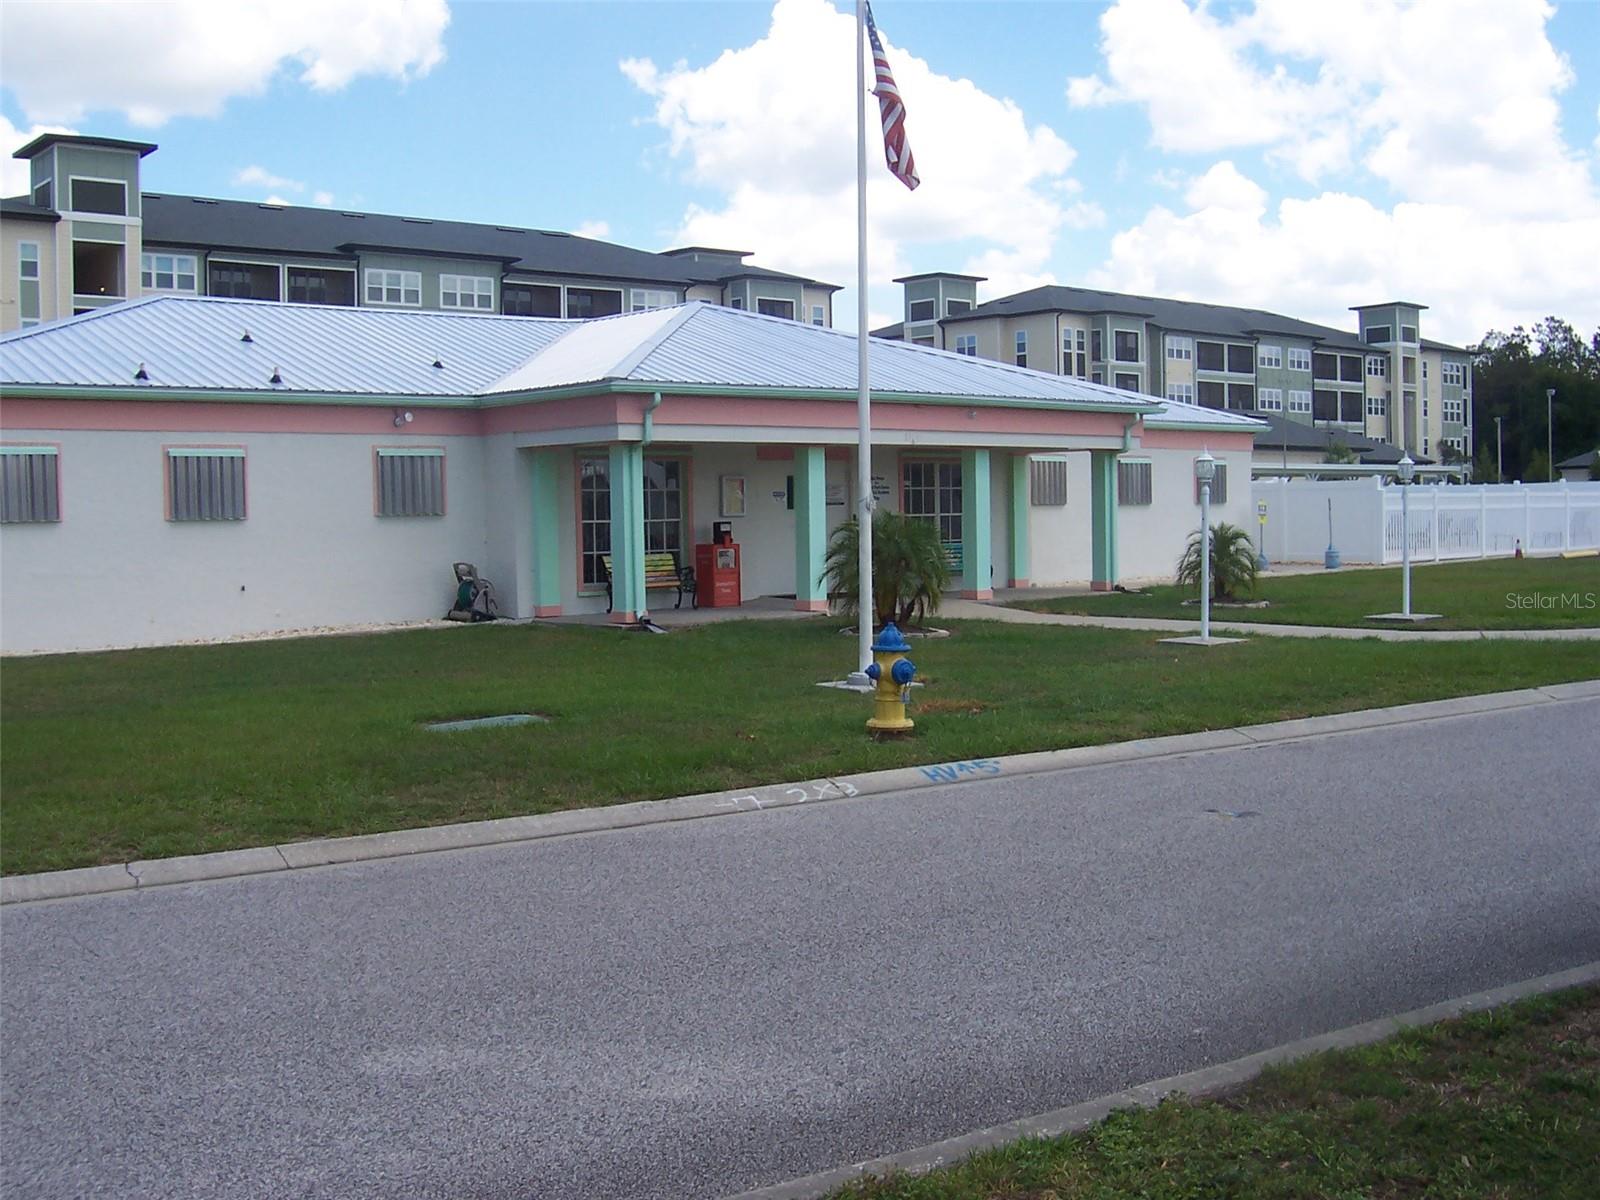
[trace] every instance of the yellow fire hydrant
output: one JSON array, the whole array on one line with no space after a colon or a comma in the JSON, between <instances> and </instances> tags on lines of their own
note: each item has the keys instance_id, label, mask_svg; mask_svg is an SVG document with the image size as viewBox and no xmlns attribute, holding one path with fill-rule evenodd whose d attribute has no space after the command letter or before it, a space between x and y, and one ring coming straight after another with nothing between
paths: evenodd
<instances>
[{"instance_id":1,"label":"yellow fire hydrant","mask_svg":"<svg viewBox=\"0 0 1600 1200\"><path fill-rule=\"evenodd\" d=\"M905 713L910 685L915 674L915 665L906 655L911 648L893 622L888 622L872 645L874 659L865 672L875 682L874 715L867 722L868 731L878 735L907 733L915 726Z\"/></svg>"}]
</instances>

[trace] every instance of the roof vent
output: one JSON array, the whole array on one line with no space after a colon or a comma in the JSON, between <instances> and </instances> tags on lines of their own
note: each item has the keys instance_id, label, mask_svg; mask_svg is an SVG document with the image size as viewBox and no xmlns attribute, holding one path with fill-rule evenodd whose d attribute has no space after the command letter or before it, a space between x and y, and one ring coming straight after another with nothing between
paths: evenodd
<instances>
[{"instance_id":1,"label":"roof vent","mask_svg":"<svg viewBox=\"0 0 1600 1200\"><path fill-rule=\"evenodd\" d=\"M540 230L539 232L544 236L562 238L568 238L572 236L570 233L558 231Z\"/></svg>"},{"instance_id":2,"label":"roof vent","mask_svg":"<svg viewBox=\"0 0 1600 1200\"><path fill-rule=\"evenodd\" d=\"M239 340L243 343L248 344L253 344L254 340L248 329L246 329Z\"/></svg>"},{"instance_id":3,"label":"roof vent","mask_svg":"<svg viewBox=\"0 0 1600 1200\"><path fill-rule=\"evenodd\" d=\"M282 211L283 205L265 203L261 203L256 206L260 209L270 211Z\"/></svg>"},{"instance_id":4,"label":"roof vent","mask_svg":"<svg viewBox=\"0 0 1600 1200\"><path fill-rule=\"evenodd\" d=\"M196 197L191 197L192 201L195 203L205 205L215 205L219 202L213 199Z\"/></svg>"},{"instance_id":5,"label":"roof vent","mask_svg":"<svg viewBox=\"0 0 1600 1200\"><path fill-rule=\"evenodd\" d=\"M144 363L142 361L134 375L134 379L139 382L147 382L151 379Z\"/></svg>"},{"instance_id":6,"label":"roof vent","mask_svg":"<svg viewBox=\"0 0 1600 1200\"><path fill-rule=\"evenodd\" d=\"M281 385L283 381L279 368L275 367L272 375L268 382L273 385Z\"/></svg>"},{"instance_id":7,"label":"roof vent","mask_svg":"<svg viewBox=\"0 0 1600 1200\"><path fill-rule=\"evenodd\" d=\"M419 218L411 217L401 217L402 221L406 223L429 225L435 223L430 219Z\"/></svg>"},{"instance_id":8,"label":"roof vent","mask_svg":"<svg viewBox=\"0 0 1600 1200\"><path fill-rule=\"evenodd\" d=\"M444 365L441 357L437 356L432 363L432 367L436 369L443 369Z\"/></svg>"},{"instance_id":9,"label":"roof vent","mask_svg":"<svg viewBox=\"0 0 1600 1200\"><path fill-rule=\"evenodd\" d=\"M496 229L501 232L519 234L527 232L525 229L513 227L497 226Z\"/></svg>"},{"instance_id":10,"label":"roof vent","mask_svg":"<svg viewBox=\"0 0 1600 1200\"><path fill-rule=\"evenodd\" d=\"M341 215L352 218L359 219L365 219L367 214L354 212L343 212Z\"/></svg>"}]
</instances>

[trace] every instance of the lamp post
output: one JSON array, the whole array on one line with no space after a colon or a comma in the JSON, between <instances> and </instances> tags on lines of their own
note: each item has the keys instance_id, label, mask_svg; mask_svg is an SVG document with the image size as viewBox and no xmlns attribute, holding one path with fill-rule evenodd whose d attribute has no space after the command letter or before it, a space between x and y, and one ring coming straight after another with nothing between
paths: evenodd
<instances>
[{"instance_id":1,"label":"lamp post","mask_svg":"<svg viewBox=\"0 0 1600 1200\"><path fill-rule=\"evenodd\" d=\"M1411 619L1411 569L1409 523L1409 487L1415 475L1415 464L1407 453L1397 465L1397 475L1402 488L1402 555L1403 577L1402 618Z\"/></svg>"},{"instance_id":2,"label":"lamp post","mask_svg":"<svg viewBox=\"0 0 1600 1200\"><path fill-rule=\"evenodd\" d=\"M1202 640L1210 638L1210 605L1211 575L1210 552L1211 537L1209 517L1211 482L1215 474L1215 459L1205 450L1195 462L1195 472L1200 490L1202 527L1201 550L1201 635Z\"/></svg>"},{"instance_id":3,"label":"lamp post","mask_svg":"<svg viewBox=\"0 0 1600 1200\"><path fill-rule=\"evenodd\" d=\"M1555 470L1553 456L1553 400L1555 393L1555 388L1546 388L1547 402L1547 466L1550 482L1555 482Z\"/></svg>"}]
</instances>

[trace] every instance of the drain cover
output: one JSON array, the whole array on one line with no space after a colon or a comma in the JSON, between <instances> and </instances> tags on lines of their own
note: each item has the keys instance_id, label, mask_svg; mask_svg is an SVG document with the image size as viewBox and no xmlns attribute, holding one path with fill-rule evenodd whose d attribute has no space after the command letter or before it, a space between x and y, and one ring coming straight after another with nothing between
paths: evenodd
<instances>
[{"instance_id":1,"label":"drain cover","mask_svg":"<svg viewBox=\"0 0 1600 1200\"><path fill-rule=\"evenodd\" d=\"M456 732L477 729L549 722L547 717L533 714L519 713L443 722L426 723L424 729L437 732Z\"/></svg>"},{"instance_id":2,"label":"drain cover","mask_svg":"<svg viewBox=\"0 0 1600 1200\"><path fill-rule=\"evenodd\" d=\"M1203 809L1205 813L1231 819L1240 819L1256 817L1262 814L1255 810L1222 810L1214 808Z\"/></svg>"}]
</instances>

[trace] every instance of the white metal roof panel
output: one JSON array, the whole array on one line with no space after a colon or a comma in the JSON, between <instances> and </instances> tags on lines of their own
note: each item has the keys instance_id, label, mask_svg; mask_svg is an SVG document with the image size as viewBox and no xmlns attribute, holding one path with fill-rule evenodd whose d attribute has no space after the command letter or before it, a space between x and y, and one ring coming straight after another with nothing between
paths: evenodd
<instances>
[{"instance_id":1,"label":"white metal roof panel","mask_svg":"<svg viewBox=\"0 0 1600 1200\"><path fill-rule=\"evenodd\" d=\"M1268 423L1241 412L1215 409L1179 401L1159 399L1155 401L1163 406L1161 412L1145 414L1144 425L1151 427L1172 427L1191 428L1203 426L1224 431L1261 433L1269 428Z\"/></svg>"}]
</instances>

